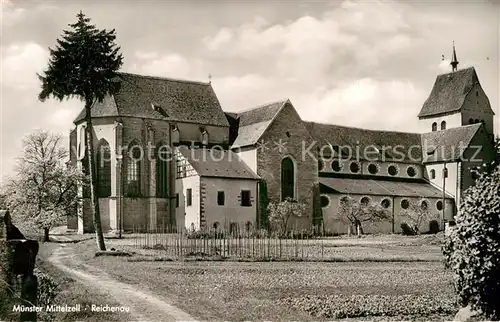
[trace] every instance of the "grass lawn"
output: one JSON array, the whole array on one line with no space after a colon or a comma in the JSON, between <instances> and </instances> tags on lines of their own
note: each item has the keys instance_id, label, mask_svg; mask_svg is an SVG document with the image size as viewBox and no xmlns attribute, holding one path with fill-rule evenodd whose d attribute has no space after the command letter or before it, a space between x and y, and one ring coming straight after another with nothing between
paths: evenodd
<instances>
[{"instance_id":1,"label":"grass lawn","mask_svg":"<svg viewBox=\"0 0 500 322\"><path fill-rule=\"evenodd\" d=\"M422 262L347 262L327 263L305 262L172 262L130 261L134 258L102 257L93 257L91 249L95 249L93 240L71 245L76 248L87 264L98 267L123 282L134 284L172 300L173 304L202 320L328 320L348 317L353 318L408 320L450 320L457 311L451 277L440 261ZM331 242L330 248L338 252L338 256L349 256L364 251L365 256L373 249L380 249L376 256L399 256L403 253L412 252L416 254L439 251L439 245L427 242L425 238L405 239L384 237L382 242L359 242L355 240ZM108 247L124 248L126 243L122 240L108 240Z\"/></svg>"},{"instance_id":2,"label":"grass lawn","mask_svg":"<svg viewBox=\"0 0 500 322\"><path fill-rule=\"evenodd\" d=\"M90 308L92 304L115 306L119 304L105 294L100 293L86 287L81 283L68 276L63 275L58 269L48 262L42 259L47 258L55 248L60 246L55 243L41 243L40 251L37 257L37 263L36 267L51 278L57 283L57 295L53 304L63 306L65 305L72 306L80 303L82 310L79 312L52 312L48 313L42 312L38 314L38 321L94 321L98 322L113 321L130 321L129 314L122 312L92 312Z\"/></svg>"}]
</instances>

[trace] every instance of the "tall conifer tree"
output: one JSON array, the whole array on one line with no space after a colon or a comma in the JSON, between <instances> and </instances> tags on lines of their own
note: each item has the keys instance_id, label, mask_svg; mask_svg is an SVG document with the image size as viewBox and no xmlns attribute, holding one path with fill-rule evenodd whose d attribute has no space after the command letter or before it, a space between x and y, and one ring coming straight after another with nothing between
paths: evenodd
<instances>
[{"instance_id":1,"label":"tall conifer tree","mask_svg":"<svg viewBox=\"0 0 500 322\"><path fill-rule=\"evenodd\" d=\"M42 83L42 88L38 98L43 101L50 97L60 100L75 97L85 102L86 122L86 149L90 178L91 198L93 213L93 222L96 234L97 244L100 250L105 250L105 246L101 224L97 191L97 180L95 158L93 143L93 135L91 113L91 108L96 101L101 102L107 94L115 94L119 89L119 84L116 80L117 72L123 64L123 57L120 51L120 47L115 44L116 35L114 30L100 30L91 24L91 20L80 11L77 22L69 25L70 30L64 30L54 49L49 48L50 54L48 68L38 77Z\"/></svg>"}]
</instances>

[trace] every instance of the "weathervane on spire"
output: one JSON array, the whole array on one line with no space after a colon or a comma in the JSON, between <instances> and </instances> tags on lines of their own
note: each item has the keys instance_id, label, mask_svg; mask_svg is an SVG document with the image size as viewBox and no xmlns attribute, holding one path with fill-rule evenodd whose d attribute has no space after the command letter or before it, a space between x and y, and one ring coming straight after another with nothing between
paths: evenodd
<instances>
[{"instance_id":1,"label":"weathervane on spire","mask_svg":"<svg viewBox=\"0 0 500 322\"><path fill-rule=\"evenodd\" d=\"M209 84L211 84L212 75L210 73L208 74Z\"/></svg>"},{"instance_id":2,"label":"weathervane on spire","mask_svg":"<svg viewBox=\"0 0 500 322\"><path fill-rule=\"evenodd\" d=\"M455 48L455 44L453 40L453 48L452 59L450 63L450 64L452 67L452 71L457 71L457 67L459 63L457 59L456 51Z\"/></svg>"}]
</instances>

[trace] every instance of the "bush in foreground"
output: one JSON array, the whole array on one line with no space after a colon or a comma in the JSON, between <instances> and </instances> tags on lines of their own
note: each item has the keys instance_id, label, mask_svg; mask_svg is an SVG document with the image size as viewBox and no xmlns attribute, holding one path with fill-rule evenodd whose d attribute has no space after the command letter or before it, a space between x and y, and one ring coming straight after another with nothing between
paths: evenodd
<instances>
[{"instance_id":1,"label":"bush in foreground","mask_svg":"<svg viewBox=\"0 0 500 322\"><path fill-rule=\"evenodd\" d=\"M459 296L460 305L470 305L472 309L482 312L487 319L500 320L500 260L500 167L498 167L488 175L483 175L477 180L475 185L467 190L464 196L459 213L456 217L456 226L451 228L443 246L443 252L445 256L447 267L453 271L455 288Z\"/></svg>"},{"instance_id":2,"label":"bush in foreground","mask_svg":"<svg viewBox=\"0 0 500 322\"><path fill-rule=\"evenodd\" d=\"M323 319L337 319L374 316L427 316L435 314L449 314L455 312L456 309L453 298L438 298L431 296L409 294L407 295L340 295L318 296L305 296L297 298L288 298L282 299L280 304L291 306L300 310L303 310L315 317Z\"/></svg>"}]
</instances>

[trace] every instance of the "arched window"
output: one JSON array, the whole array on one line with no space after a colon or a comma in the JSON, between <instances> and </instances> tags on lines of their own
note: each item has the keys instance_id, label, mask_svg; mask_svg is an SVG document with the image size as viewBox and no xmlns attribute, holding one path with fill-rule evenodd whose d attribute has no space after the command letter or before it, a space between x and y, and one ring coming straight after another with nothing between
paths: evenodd
<instances>
[{"instance_id":1,"label":"arched window","mask_svg":"<svg viewBox=\"0 0 500 322\"><path fill-rule=\"evenodd\" d=\"M157 147L156 160L156 196L160 198L166 198L167 196L168 170L167 172L168 167L168 163L170 154L169 153L168 146L161 142Z\"/></svg>"},{"instance_id":2,"label":"arched window","mask_svg":"<svg viewBox=\"0 0 500 322\"><path fill-rule=\"evenodd\" d=\"M433 133L435 131L437 131L437 123L435 122L433 123L432 124L432 129Z\"/></svg>"},{"instance_id":3,"label":"arched window","mask_svg":"<svg viewBox=\"0 0 500 322\"><path fill-rule=\"evenodd\" d=\"M281 167L281 197L282 201L288 197L295 200L295 174L294 163L292 159L287 157L282 160Z\"/></svg>"},{"instance_id":4,"label":"arched window","mask_svg":"<svg viewBox=\"0 0 500 322\"><path fill-rule=\"evenodd\" d=\"M97 177L97 191L98 197L107 197L111 196L111 156L109 143L105 140L101 139L98 146L96 153Z\"/></svg>"},{"instance_id":5,"label":"arched window","mask_svg":"<svg viewBox=\"0 0 500 322\"><path fill-rule=\"evenodd\" d=\"M430 177L431 179L435 179L436 175L436 173L434 169L430 170Z\"/></svg>"},{"instance_id":6,"label":"arched window","mask_svg":"<svg viewBox=\"0 0 500 322\"><path fill-rule=\"evenodd\" d=\"M86 138L85 131L86 127L82 125L80 128L79 133L79 141L77 154L77 158L80 160L84 158L86 153Z\"/></svg>"},{"instance_id":7,"label":"arched window","mask_svg":"<svg viewBox=\"0 0 500 322\"><path fill-rule=\"evenodd\" d=\"M441 124L441 130L445 130L446 128L446 121L442 121Z\"/></svg>"},{"instance_id":8,"label":"arched window","mask_svg":"<svg viewBox=\"0 0 500 322\"><path fill-rule=\"evenodd\" d=\"M90 175L89 166L88 161L89 163L88 155L86 152L81 160L82 172L85 176L89 176ZM91 196L90 191L90 184L87 184L83 185L82 193L84 198L88 198Z\"/></svg>"},{"instance_id":9,"label":"arched window","mask_svg":"<svg viewBox=\"0 0 500 322\"><path fill-rule=\"evenodd\" d=\"M126 170L126 178L125 182L126 186L126 192L127 196L135 197L140 195L141 168L141 161L143 157L143 151L141 145L136 141L132 141L128 147L128 154Z\"/></svg>"}]
</instances>

